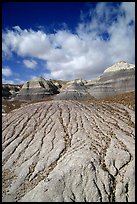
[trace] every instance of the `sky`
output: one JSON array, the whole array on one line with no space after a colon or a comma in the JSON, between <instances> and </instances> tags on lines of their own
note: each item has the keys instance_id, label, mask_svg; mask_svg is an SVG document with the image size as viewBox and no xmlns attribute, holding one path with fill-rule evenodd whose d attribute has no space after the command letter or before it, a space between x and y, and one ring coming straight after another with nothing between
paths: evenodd
<instances>
[{"instance_id":1,"label":"sky","mask_svg":"<svg viewBox=\"0 0 137 204\"><path fill-rule=\"evenodd\" d=\"M135 2L3 2L2 5L2 83L20 84L38 77L43 77L46 79L72 80L81 78L84 79L94 79L101 75L105 69L111 66L119 61L123 60L129 63L135 63Z\"/></svg>"}]
</instances>

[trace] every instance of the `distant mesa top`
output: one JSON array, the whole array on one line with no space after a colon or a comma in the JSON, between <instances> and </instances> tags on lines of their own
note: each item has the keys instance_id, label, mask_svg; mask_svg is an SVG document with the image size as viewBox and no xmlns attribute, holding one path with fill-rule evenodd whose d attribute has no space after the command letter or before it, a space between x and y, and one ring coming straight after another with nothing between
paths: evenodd
<instances>
[{"instance_id":1,"label":"distant mesa top","mask_svg":"<svg viewBox=\"0 0 137 204\"><path fill-rule=\"evenodd\" d=\"M112 72L117 71L131 69L135 68L135 65L134 64L130 64L124 61L118 61L120 62L116 63L110 67L109 67L106 69L105 69L104 73Z\"/></svg>"}]
</instances>

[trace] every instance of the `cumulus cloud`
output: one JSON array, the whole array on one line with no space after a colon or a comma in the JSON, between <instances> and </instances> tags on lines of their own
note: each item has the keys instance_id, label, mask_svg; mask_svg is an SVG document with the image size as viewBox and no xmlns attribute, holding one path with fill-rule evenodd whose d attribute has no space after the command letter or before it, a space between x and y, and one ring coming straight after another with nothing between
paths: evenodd
<instances>
[{"instance_id":1,"label":"cumulus cloud","mask_svg":"<svg viewBox=\"0 0 137 204\"><path fill-rule=\"evenodd\" d=\"M36 65L37 67L37 62L34 60L23 60L23 62L26 67L31 69L35 69Z\"/></svg>"},{"instance_id":2,"label":"cumulus cloud","mask_svg":"<svg viewBox=\"0 0 137 204\"><path fill-rule=\"evenodd\" d=\"M31 29L27 30L27 29L22 30L19 26L15 26L13 30L9 30L5 33L3 35L3 50L7 55L10 51L16 53L20 56L24 57L26 56L42 58L43 54L44 54L50 50L50 43L47 35L41 31L34 31Z\"/></svg>"},{"instance_id":3,"label":"cumulus cloud","mask_svg":"<svg viewBox=\"0 0 137 204\"><path fill-rule=\"evenodd\" d=\"M10 68L9 67L5 67L3 68L2 69L2 75L6 77L8 77L12 75L12 72Z\"/></svg>"},{"instance_id":4,"label":"cumulus cloud","mask_svg":"<svg viewBox=\"0 0 137 204\"><path fill-rule=\"evenodd\" d=\"M96 8L88 10L88 20L87 18L87 14L82 13L82 19L77 26L75 34L67 29L59 30L51 34L47 34L41 30L35 31L31 29L26 29L22 30L18 25L11 30L3 31L3 39L2 49L4 54L7 55L14 53L21 57L27 57L44 60L49 73L43 73L43 76L58 79L70 79L79 78L92 79L103 73L104 69L110 66L120 60L124 60L130 63L134 63L135 59L135 32L134 28L135 18L135 2L123 2L115 5L109 2L102 2L97 4ZM31 60L25 60L22 62L29 68L35 68L38 62Z\"/></svg>"}]
</instances>

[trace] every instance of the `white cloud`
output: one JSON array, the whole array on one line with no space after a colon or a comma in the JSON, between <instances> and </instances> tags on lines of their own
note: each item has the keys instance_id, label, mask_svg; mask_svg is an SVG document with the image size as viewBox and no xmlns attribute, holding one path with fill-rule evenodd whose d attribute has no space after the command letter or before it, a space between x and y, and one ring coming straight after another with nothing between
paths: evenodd
<instances>
[{"instance_id":1,"label":"white cloud","mask_svg":"<svg viewBox=\"0 0 137 204\"><path fill-rule=\"evenodd\" d=\"M18 78L16 78L13 80L8 79L8 80L4 78L2 78L2 83L5 84L24 84L25 82L25 81Z\"/></svg>"},{"instance_id":2,"label":"white cloud","mask_svg":"<svg viewBox=\"0 0 137 204\"><path fill-rule=\"evenodd\" d=\"M8 77L12 75L12 71L9 67L6 67L2 68L2 75L6 77Z\"/></svg>"},{"instance_id":3,"label":"white cloud","mask_svg":"<svg viewBox=\"0 0 137 204\"><path fill-rule=\"evenodd\" d=\"M2 84L14 84L14 81L12 80L8 80L4 78L2 78Z\"/></svg>"},{"instance_id":4,"label":"white cloud","mask_svg":"<svg viewBox=\"0 0 137 204\"><path fill-rule=\"evenodd\" d=\"M125 17L128 24L131 20L135 21L135 2L122 2L121 8L125 11L126 16Z\"/></svg>"},{"instance_id":5,"label":"white cloud","mask_svg":"<svg viewBox=\"0 0 137 204\"><path fill-rule=\"evenodd\" d=\"M14 80L14 84L23 84L27 81L25 81L19 78L15 78Z\"/></svg>"},{"instance_id":6,"label":"white cloud","mask_svg":"<svg viewBox=\"0 0 137 204\"><path fill-rule=\"evenodd\" d=\"M36 80L34 79L38 78L38 76L32 75L30 77L31 80Z\"/></svg>"},{"instance_id":7,"label":"white cloud","mask_svg":"<svg viewBox=\"0 0 137 204\"><path fill-rule=\"evenodd\" d=\"M36 65L37 67L37 62L33 60L23 60L23 62L27 68L34 69L35 69Z\"/></svg>"},{"instance_id":8,"label":"white cloud","mask_svg":"<svg viewBox=\"0 0 137 204\"><path fill-rule=\"evenodd\" d=\"M19 26L15 26L13 31L9 30L7 32L3 33L3 48L2 46L3 51L7 53L8 55L9 51L17 53L20 56L28 56L33 57L42 58L45 53L50 51L50 43L47 35L41 31L36 31L36 32L30 29L28 30L26 29L22 30Z\"/></svg>"},{"instance_id":9,"label":"white cloud","mask_svg":"<svg viewBox=\"0 0 137 204\"><path fill-rule=\"evenodd\" d=\"M3 42L2 49L5 55L9 55L13 53L13 52L22 57L27 57L44 60L46 64L46 68L51 72L48 74L43 72L43 76L51 78L66 79L83 78L87 79L91 79L103 73L104 69L110 66L114 63L120 60L124 60L130 63L134 63L135 59L135 33L134 28L135 16L135 6L134 2L122 2L119 6L115 7L112 3L102 2L97 4L97 6L94 11L92 10L89 11L89 15L91 19L87 21L84 17L84 13L82 13L82 20L77 26L75 34L70 31L66 30L59 30L54 34L47 34L41 30L35 31L31 29L27 30L27 29L22 30L19 26L15 26L13 30L8 30L7 32L3 32ZM36 64L36 61L26 59L22 62L29 68L35 68ZM102 32L107 32L110 39L104 42ZM112 21L112 19L115 15L116 17L115 21Z\"/></svg>"}]
</instances>

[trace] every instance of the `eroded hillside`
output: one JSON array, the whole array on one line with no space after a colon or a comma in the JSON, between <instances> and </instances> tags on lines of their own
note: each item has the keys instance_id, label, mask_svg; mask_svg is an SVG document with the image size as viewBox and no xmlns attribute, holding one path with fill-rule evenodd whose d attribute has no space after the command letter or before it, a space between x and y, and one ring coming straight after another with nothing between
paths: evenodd
<instances>
[{"instance_id":1,"label":"eroded hillside","mask_svg":"<svg viewBox=\"0 0 137 204\"><path fill-rule=\"evenodd\" d=\"M134 129L135 122L133 106L120 104L115 101L90 101L86 103L75 101L63 101L50 101L31 104L13 111L4 116L2 122L2 143L3 151L2 155L3 165L3 202L7 201L14 202L14 201L21 202L25 201L30 202L83 202L120 202L135 201L135 127Z\"/></svg>"}]
</instances>

